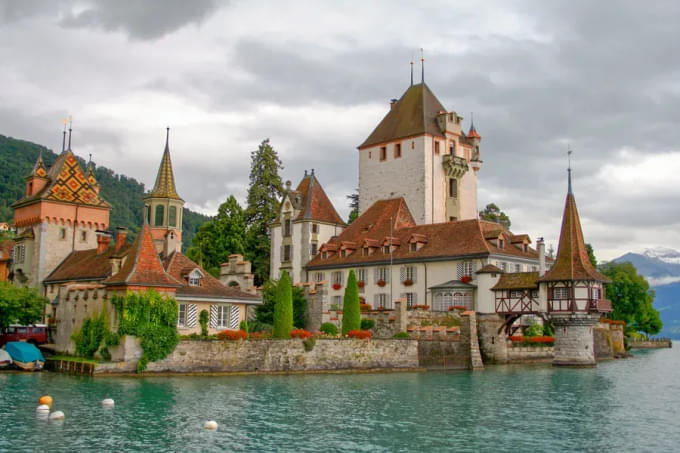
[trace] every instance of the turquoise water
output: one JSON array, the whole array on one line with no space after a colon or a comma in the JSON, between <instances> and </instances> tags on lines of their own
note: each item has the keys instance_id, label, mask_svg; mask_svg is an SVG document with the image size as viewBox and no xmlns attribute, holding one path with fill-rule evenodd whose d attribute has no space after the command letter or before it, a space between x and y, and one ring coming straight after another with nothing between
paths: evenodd
<instances>
[{"instance_id":1,"label":"turquoise water","mask_svg":"<svg viewBox=\"0 0 680 453\"><path fill-rule=\"evenodd\" d=\"M0 372L0 451L348 451L371 452L404 451L680 451L680 379L680 350L637 351L632 359L603 363L593 369L556 369L549 366L492 366L481 372L444 372L277 376L205 377L86 378L47 373L24 374ZM53 409L66 412L64 423L37 420L34 415L39 395L48 393L56 400ZM214 419L221 425L216 433L202 430L203 421ZM113 409L102 409L100 401L108 396L117 402Z\"/></svg>"}]
</instances>

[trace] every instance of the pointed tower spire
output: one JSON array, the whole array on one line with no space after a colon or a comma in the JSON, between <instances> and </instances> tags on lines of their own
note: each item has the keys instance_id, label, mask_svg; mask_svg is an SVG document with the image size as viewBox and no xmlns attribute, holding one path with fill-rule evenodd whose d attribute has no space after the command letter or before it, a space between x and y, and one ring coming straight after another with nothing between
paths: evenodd
<instances>
[{"instance_id":1,"label":"pointed tower spire","mask_svg":"<svg viewBox=\"0 0 680 453\"><path fill-rule=\"evenodd\" d=\"M476 130L475 126L474 125L474 119L473 112L471 112L471 123L469 131L467 135L468 138L474 138L481 139L481 137Z\"/></svg>"},{"instance_id":2,"label":"pointed tower spire","mask_svg":"<svg viewBox=\"0 0 680 453\"><path fill-rule=\"evenodd\" d=\"M411 59L410 64L410 86L413 86L413 66L414 64L413 59Z\"/></svg>"},{"instance_id":3,"label":"pointed tower spire","mask_svg":"<svg viewBox=\"0 0 680 453\"><path fill-rule=\"evenodd\" d=\"M67 120L65 119L63 119L63 129L62 148L62 154L65 150L66 140L66 126Z\"/></svg>"},{"instance_id":4,"label":"pointed tower spire","mask_svg":"<svg viewBox=\"0 0 680 453\"><path fill-rule=\"evenodd\" d=\"M424 60L425 62L424 56L424 52L423 48L420 49L421 53L421 83L425 84L424 83L424 72L425 74L424 67Z\"/></svg>"},{"instance_id":5,"label":"pointed tower spire","mask_svg":"<svg viewBox=\"0 0 680 453\"><path fill-rule=\"evenodd\" d=\"M70 152L71 148L71 144L72 128L72 118L73 117L69 116L69 127L68 132L69 130L68 137L68 149Z\"/></svg>"},{"instance_id":6,"label":"pointed tower spire","mask_svg":"<svg viewBox=\"0 0 680 453\"><path fill-rule=\"evenodd\" d=\"M165 198L169 198L181 200L181 198L177 193L174 178L174 174L170 155L169 144L169 126L166 129L166 142L164 151L154 186L148 197Z\"/></svg>"},{"instance_id":7,"label":"pointed tower spire","mask_svg":"<svg viewBox=\"0 0 680 453\"><path fill-rule=\"evenodd\" d=\"M571 157L572 151L568 144L568 153L567 151L568 157L568 194L573 194L572 192L572 188L571 161Z\"/></svg>"}]
</instances>

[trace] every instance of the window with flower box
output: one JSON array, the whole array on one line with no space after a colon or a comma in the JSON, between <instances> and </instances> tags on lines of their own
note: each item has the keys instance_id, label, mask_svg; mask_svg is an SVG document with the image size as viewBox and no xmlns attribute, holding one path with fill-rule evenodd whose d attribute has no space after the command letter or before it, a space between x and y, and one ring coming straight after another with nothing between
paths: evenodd
<instances>
[{"instance_id":1,"label":"window with flower box","mask_svg":"<svg viewBox=\"0 0 680 453\"><path fill-rule=\"evenodd\" d=\"M417 275L417 270L416 266L402 266L400 269L400 282L403 283L407 282L411 284L415 284Z\"/></svg>"},{"instance_id":2,"label":"window with flower box","mask_svg":"<svg viewBox=\"0 0 680 453\"><path fill-rule=\"evenodd\" d=\"M415 305L417 304L417 293L411 292L407 292L409 293L401 293L400 298L404 299L406 300L407 308L410 309Z\"/></svg>"},{"instance_id":3,"label":"window with flower box","mask_svg":"<svg viewBox=\"0 0 680 453\"><path fill-rule=\"evenodd\" d=\"M458 262L457 267L457 279L460 280L465 276L473 277L474 269L474 263L470 259L466 261L462 261Z\"/></svg>"},{"instance_id":4,"label":"window with flower box","mask_svg":"<svg viewBox=\"0 0 680 453\"><path fill-rule=\"evenodd\" d=\"M367 270L364 268L359 268L355 270L357 281L361 281L365 283L367 280Z\"/></svg>"},{"instance_id":5,"label":"window with flower box","mask_svg":"<svg viewBox=\"0 0 680 453\"><path fill-rule=\"evenodd\" d=\"M333 285L343 285L344 275L343 271L334 271L333 273L332 271L331 281Z\"/></svg>"},{"instance_id":6,"label":"window with flower box","mask_svg":"<svg viewBox=\"0 0 680 453\"><path fill-rule=\"evenodd\" d=\"M389 283L390 278L389 280L390 275L388 267L377 267L379 268L375 268L374 279L376 284L380 281L382 281L386 283Z\"/></svg>"},{"instance_id":7,"label":"window with flower box","mask_svg":"<svg viewBox=\"0 0 680 453\"><path fill-rule=\"evenodd\" d=\"M379 293L374 295L374 308L379 309L379 308L392 309L391 304L388 293Z\"/></svg>"}]
</instances>

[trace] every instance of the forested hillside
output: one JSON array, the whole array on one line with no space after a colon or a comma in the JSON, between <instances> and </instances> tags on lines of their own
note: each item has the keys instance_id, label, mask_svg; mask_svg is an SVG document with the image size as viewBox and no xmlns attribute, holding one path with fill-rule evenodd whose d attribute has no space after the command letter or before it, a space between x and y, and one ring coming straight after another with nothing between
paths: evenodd
<instances>
[{"instance_id":1,"label":"forested hillside","mask_svg":"<svg viewBox=\"0 0 680 453\"><path fill-rule=\"evenodd\" d=\"M57 157L55 153L43 146L29 142L0 135L0 222L11 222L13 215L11 205L23 195L25 188L24 177L29 174L40 152L47 167L51 165ZM95 166L95 174L101 188L101 194L112 206L110 221L111 227L122 226L129 228L134 237L142 224L144 185L132 178L117 174L108 168ZM183 218L183 249L187 248L197 230L209 217L192 211L185 208ZM79 158L80 163L84 170L87 163Z\"/></svg>"}]
</instances>

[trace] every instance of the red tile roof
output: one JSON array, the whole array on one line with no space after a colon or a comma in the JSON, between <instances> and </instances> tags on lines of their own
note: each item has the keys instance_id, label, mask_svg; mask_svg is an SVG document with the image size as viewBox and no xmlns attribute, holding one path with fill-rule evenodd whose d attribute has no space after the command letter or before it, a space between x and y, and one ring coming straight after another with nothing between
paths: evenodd
<instances>
[{"instance_id":1,"label":"red tile roof","mask_svg":"<svg viewBox=\"0 0 680 453\"><path fill-rule=\"evenodd\" d=\"M304 177L295 191L301 193L304 207L295 220L313 220L344 225L344 222L337 212L314 174L311 174Z\"/></svg>"},{"instance_id":2,"label":"red tile roof","mask_svg":"<svg viewBox=\"0 0 680 453\"><path fill-rule=\"evenodd\" d=\"M609 283L609 279L594 268L588 257L574 195L569 191L566 198L557 256L553 265L539 281L571 281L575 280L594 281Z\"/></svg>"},{"instance_id":3,"label":"red tile roof","mask_svg":"<svg viewBox=\"0 0 680 453\"><path fill-rule=\"evenodd\" d=\"M184 296L189 297L193 296L210 298L233 299L245 300L257 303L262 299L258 297L235 288L228 287L212 276L200 266L184 255L179 252L173 252L164 260L163 264L168 274L180 282L182 285L176 292L177 296ZM185 277L196 268L203 274L200 286L193 286L189 285Z\"/></svg>"},{"instance_id":4,"label":"red tile roof","mask_svg":"<svg viewBox=\"0 0 680 453\"><path fill-rule=\"evenodd\" d=\"M446 112L446 110L426 84L422 83L409 87L399 100L392 106L387 114L364 142L360 145L359 149L398 139L427 133L439 137L445 137L437 124L436 118L442 112Z\"/></svg>"},{"instance_id":5,"label":"red tile roof","mask_svg":"<svg viewBox=\"0 0 680 453\"><path fill-rule=\"evenodd\" d=\"M447 257L498 254L538 260L538 253L530 247L527 252L509 244L502 249L495 246L485 239L485 232L489 229L498 229L498 224L475 219L434 224L416 225L403 198L377 201L336 238L332 238L329 242L330 247L322 247L321 250L333 250L340 242L349 241L364 245L368 241L377 241L381 243L391 234L396 239L393 243L403 244L395 249L392 255L392 260L403 260L442 259ZM364 257L363 252L358 251L346 257L342 257L337 253L329 254L325 260L319 254L308 263L307 268L329 268L346 265L365 263L387 262L391 259L379 249ZM411 251L407 243L413 235L423 235L428 241L416 251Z\"/></svg>"},{"instance_id":6,"label":"red tile roof","mask_svg":"<svg viewBox=\"0 0 680 453\"><path fill-rule=\"evenodd\" d=\"M112 267L110 259L113 257L125 257L132 249L132 244L127 243L117 252L113 243L103 254L97 254L97 248L87 250L75 251L69 254L44 281L46 283L56 283L69 281L88 280L104 280L111 276Z\"/></svg>"}]
</instances>

